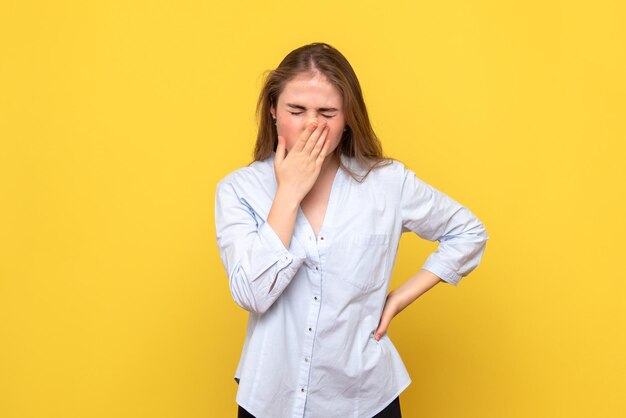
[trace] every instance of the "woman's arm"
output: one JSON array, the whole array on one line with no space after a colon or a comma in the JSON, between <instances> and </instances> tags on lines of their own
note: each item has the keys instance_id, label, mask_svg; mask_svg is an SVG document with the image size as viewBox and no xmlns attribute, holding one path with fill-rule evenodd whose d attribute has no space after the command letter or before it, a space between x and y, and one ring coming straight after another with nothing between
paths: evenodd
<instances>
[{"instance_id":1,"label":"woman's arm","mask_svg":"<svg viewBox=\"0 0 626 418\"><path fill-rule=\"evenodd\" d=\"M235 302L248 311L261 314L268 310L282 293L306 259L306 251L292 237L299 204L317 179L323 162L328 153L329 143L325 138L329 130L324 130L325 122L315 122L307 126L287 156L285 139L280 136L274 161L277 188L269 214L265 222L258 224L259 217L239 194L237 188L231 182L224 179L218 183L216 190L215 209L216 237L221 259L229 279L229 287ZM242 189L253 186L248 185L238 185ZM252 194L256 192L248 190Z\"/></svg>"},{"instance_id":2,"label":"woman's arm","mask_svg":"<svg viewBox=\"0 0 626 418\"><path fill-rule=\"evenodd\" d=\"M292 195L284 192L279 188L277 191L267 218L267 223L271 225L272 228L281 240L285 248L289 248L297 215L300 202L297 198L292 197Z\"/></svg>"},{"instance_id":3,"label":"woman's arm","mask_svg":"<svg viewBox=\"0 0 626 418\"><path fill-rule=\"evenodd\" d=\"M479 219L466 207L417 177L413 171L405 168L400 195L400 210L402 225L402 232L413 232L422 238L431 241L438 241L437 251L430 254L421 268L431 272L452 285L457 286L462 277L466 276L478 266L483 255L488 237L485 227Z\"/></svg>"},{"instance_id":4,"label":"woman's arm","mask_svg":"<svg viewBox=\"0 0 626 418\"><path fill-rule=\"evenodd\" d=\"M262 314L271 306L290 282L306 258L305 250L294 240L289 239L289 245L284 245L283 239L276 233L268 221L258 224L259 216L245 202L231 182L222 180L218 184L216 189L215 210L216 236L220 256L229 280L229 287L235 302L247 311Z\"/></svg>"},{"instance_id":5,"label":"woman's arm","mask_svg":"<svg viewBox=\"0 0 626 418\"><path fill-rule=\"evenodd\" d=\"M377 340L384 334L392 318L421 295L441 281L457 286L462 277L466 276L478 266L484 252L488 236L484 225L470 210L417 177L413 171L404 167L399 199L402 228L402 232L412 231L422 238L439 243L437 251L431 253L423 265L422 269L401 286L389 293L383 311L375 336Z\"/></svg>"},{"instance_id":6,"label":"woman's arm","mask_svg":"<svg viewBox=\"0 0 626 418\"><path fill-rule=\"evenodd\" d=\"M386 331L392 318L394 317L419 297L437 284L443 280L428 270L421 269L398 288L393 290L388 294L381 318L377 329L375 335L377 342Z\"/></svg>"},{"instance_id":7,"label":"woman's arm","mask_svg":"<svg viewBox=\"0 0 626 418\"><path fill-rule=\"evenodd\" d=\"M267 220L286 248L289 247L299 206L301 202L316 182L325 159L328 154L330 141L326 141L328 131L326 122L313 120L309 122L301 135L287 155L286 150L286 139L279 135L274 165L277 184L277 190Z\"/></svg>"}]
</instances>

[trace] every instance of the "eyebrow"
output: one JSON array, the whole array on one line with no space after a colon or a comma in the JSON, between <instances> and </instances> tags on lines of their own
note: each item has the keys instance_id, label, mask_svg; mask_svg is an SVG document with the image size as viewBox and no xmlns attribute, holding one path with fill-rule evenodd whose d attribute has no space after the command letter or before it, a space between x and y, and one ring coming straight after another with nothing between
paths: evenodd
<instances>
[{"instance_id":1,"label":"eyebrow","mask_svg":"<svg viewBox=\"0 0 626 418\"><path fill-rule=\"evenodd\" d=\"M302 106L297 104L287 103L287 106L298 109L302 110L306 110L306 107ZM338 111L338 109L336 108L319 108L316 110L323 112L334 111Z\"/></svg>"}]
</instances>

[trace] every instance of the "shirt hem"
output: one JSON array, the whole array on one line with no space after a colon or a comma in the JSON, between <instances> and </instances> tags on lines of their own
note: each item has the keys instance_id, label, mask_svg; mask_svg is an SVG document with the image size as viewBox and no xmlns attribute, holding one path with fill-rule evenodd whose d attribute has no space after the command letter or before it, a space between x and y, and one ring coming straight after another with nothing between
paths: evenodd
<instances>
[{"instance_id":1,"label":"shirt hem","mask_svg":"<svg viewBox=\"0 0 626 418\"><path fill-rule=\"evenodd\" d=\"M409 377L406 383L400 387L400 388L391 398L387 400L383 407L370 413L367 418L372 418L370 417L374 416L379 413L392 403L395 398L400 396L400 395L412 382L411 378Z\"/></svg>"}]
</instances>

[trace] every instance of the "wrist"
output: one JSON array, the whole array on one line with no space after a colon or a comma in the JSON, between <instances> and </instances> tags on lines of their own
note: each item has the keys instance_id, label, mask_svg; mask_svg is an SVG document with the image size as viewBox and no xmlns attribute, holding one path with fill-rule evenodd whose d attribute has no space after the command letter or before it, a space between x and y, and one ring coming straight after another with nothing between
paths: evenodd
<instances>
[{"instance_id":1,"label":"wrist","mask_svg":"<svg viewBox=\"0 0 626 418\"><path fill-rule=\"evenodd\" d=\"M400 312L403 308L401 298L402 300L402 296L400 292L398 292L398 289L394 289L388 293L386 304L390 305L390 307L394 315L394 316Z\"/></svg>"},{"instance_id":2,"label":"wrist","mask_svg":"<svg viewBox=\"0 0 626 418\"><path fill-rule=\"evenodd\" d=\"M279 187L276 192L274 199L274 201L279 203L281 207L283 207L291 211L297 211L299 207L301 200L297 198L295 194L290 191L287 191L283 188Z\"/></svg>"}]
</instances>

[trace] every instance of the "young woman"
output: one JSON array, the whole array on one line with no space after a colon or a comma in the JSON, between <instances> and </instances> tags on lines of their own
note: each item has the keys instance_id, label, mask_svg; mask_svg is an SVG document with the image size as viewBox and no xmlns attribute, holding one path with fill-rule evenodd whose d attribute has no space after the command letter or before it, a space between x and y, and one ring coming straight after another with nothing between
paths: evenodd
<instances>
[{"instance_id":1,"label":"young woman","mask_svg":"<svg viewBox=\"0 0 626 418\"><path fill-rule=\"evenodd\" d=\"M475 269L481 260L488 237L485 228L471 211L421 180L398 160L383 157L381 145L371 126L357 77L344 55L326 43L314 43L295 49L268 75L256 106L260 121L253 162L226 175L217 185L215 205L216 240L234 301L249 313L247 333L235 376L239 417L276 418L296 417L317 418L342 418L401 417L399 395L412 381L386 330L392 318L426 291L441 281L457 286L459 280ZM438 249L426 259L420 270L400 287L387 293L401 234L410 231L427 240L439 241Z\"/></svg>"}]
</instances>

